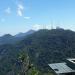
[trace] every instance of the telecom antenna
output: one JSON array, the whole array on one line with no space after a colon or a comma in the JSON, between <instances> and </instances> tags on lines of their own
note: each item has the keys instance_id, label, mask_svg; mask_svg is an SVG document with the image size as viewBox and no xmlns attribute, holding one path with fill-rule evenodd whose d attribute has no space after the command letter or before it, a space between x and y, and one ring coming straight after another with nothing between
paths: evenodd
<instances>
[{"instance_id":1,"label":"telecom antenna","mask_svg":"<svg viewBox=\"0 0 75 75\"><path fill-rule=\"evenodd\" d=\"M46 29L46 25L44 23L43 25L43 29Z\"/></svg>"},{"instance_id":2,"label":"telecom antenna","mask_svg":"<svg viewBox=\"0 0 75 75\"><path fill-rule=\"evenodd\" d=\"M53 29L53 21L51 19L51 29Z\"/></svg>"}]
</instances>

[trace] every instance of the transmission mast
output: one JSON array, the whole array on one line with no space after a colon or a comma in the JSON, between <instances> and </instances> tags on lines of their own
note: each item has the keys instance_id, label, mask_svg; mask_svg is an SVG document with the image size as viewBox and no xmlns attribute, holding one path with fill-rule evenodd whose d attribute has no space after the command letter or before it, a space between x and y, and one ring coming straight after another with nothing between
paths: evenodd
<instances>
[{"instance_id":1,"label":"transmission mast","mask_svg":"<svg viewBox=\"0 0 75 75\"><path fill-rule=\"evenodd\" d=\"M51 19L51 29L53 29L53 21Z\"/></svg>"}]
</instances>

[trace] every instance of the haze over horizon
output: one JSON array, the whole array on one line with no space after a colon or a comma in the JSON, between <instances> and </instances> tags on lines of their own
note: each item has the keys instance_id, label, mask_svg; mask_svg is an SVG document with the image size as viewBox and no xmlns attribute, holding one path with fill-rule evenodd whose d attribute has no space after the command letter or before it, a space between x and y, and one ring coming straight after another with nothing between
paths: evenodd
<instances>
[{"instance_id":1,"label":"haze over horizon","mask_svg":"<svg viewBox=\"0 0 75 75\"><path fill-rule=\"evenodd\" d=\"M0 35L5 35L3 34L9 33L13 35L14 35L20 32L25 32L31 29L37 30L45 26L46 28L50 29L51 27L52 24L55 29L58 25L61 28L67 29L71 29L71 30L75 31L75 20L74 22L75 18L75 0L6 0L8 1L3 0L1 1L0 2Z\"/></svg>"}]
</instances>

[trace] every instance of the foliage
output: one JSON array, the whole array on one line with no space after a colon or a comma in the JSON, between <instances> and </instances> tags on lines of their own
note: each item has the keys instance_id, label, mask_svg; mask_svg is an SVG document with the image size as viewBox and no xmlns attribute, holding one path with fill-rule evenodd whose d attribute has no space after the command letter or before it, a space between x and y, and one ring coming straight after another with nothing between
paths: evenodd
<instances>
[{"instance_id":1,"label":"foliage","mask_svg":"<svg viewBox=\"0 0 75 75\"><path fill-rule=\"evenodd\" d=\"M54 29L50 30L40 30L30 35L29 35L23 39L23 40L18 43L17 43L14 45L7 44L5 45L0 45L0 75L12 75L21 74L19 73L24 72L24 74L27 69L29 71L25 73L34 74L36 73L40 75L48 74L48 75L50 74L51 75L51 71L49 74L49 70L50 70L48 66L49 63L61 62L65 60L67 58L72 58L70 57L74 58L75 56L75 32L69 30L59 29ZM30 69L28 69L29 65L30 65L32 64L34 65L34 69L33 67Z\"/></svg>"}]
</instances>

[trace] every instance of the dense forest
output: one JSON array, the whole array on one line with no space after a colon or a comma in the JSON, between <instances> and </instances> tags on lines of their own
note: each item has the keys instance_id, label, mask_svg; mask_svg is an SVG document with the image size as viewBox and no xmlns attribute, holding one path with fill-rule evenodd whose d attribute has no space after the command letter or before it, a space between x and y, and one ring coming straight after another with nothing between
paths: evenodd
<instances>
[{"instance_id":1,"label":"dense forest","mask_svg":"<svg viewBox=\"0 0 75 75\"><path fill-rule=\"evenodd\" d=\"M24 37L24 35L22 39L17 41L16 43L12 44L5 43L5 44L0 45L0 75L53 75L48 65L48 64L57 62L61 62L65 60L66 58L70 58L75 57L75 32L74 32L70 30L59 29L61 28L57 29L55 29L49 30L45 29L37 31ZM11 43L11 40L10 41Z\"/></svg>"}]
</instances>

